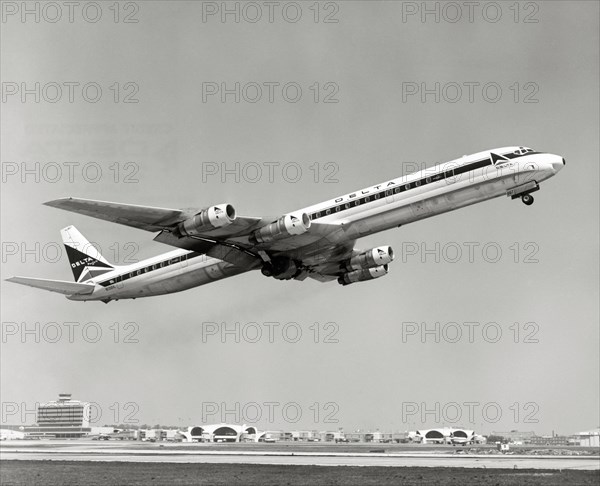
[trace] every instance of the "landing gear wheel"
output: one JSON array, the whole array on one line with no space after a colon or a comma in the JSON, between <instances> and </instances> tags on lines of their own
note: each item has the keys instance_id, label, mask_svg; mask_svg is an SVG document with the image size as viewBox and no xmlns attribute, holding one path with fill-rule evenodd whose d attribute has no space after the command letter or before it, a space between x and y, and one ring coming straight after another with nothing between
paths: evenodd
<instances>
[{"instance_id":1,"label":"landing gear wheel","mask_svg":"<svg viewBox=\"0 0 600 486\"><path fill-rule=\"evenodd\" d=\"M274 270L273 271L273 266L269 263L265 263L262 268L261 271L261 272L264 276L269 277L273 276Z\"/></svg>"},{"instance_id":2,"label":"landing gear wheel","mask_svg":"<svg viewBox=\"0 0 600 486\"><path fill-rule=\"evenodd\" d=\"M522 202L526 205L532 205L534 202L534 198L530 194L526 194L522 196Z\"/></svg>"}]
</instances>

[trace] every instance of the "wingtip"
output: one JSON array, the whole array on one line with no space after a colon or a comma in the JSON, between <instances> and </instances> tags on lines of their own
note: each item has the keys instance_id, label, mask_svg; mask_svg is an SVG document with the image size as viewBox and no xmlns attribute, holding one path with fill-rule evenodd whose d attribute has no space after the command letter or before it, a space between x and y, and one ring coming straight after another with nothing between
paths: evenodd
<instances>
[{"instance_id":1,"label":"wingtip","mask_svg":"<svg viewBox=\"0 0 600 486\"><path fill-rule=\"evenodd\" d=\"M71 197L62 197L64 198L60 198L53 200L47 201L41 204L52 207L56 207L60 205L60 203L66 201L74 199Z\"/></svg>"}]
</instances>

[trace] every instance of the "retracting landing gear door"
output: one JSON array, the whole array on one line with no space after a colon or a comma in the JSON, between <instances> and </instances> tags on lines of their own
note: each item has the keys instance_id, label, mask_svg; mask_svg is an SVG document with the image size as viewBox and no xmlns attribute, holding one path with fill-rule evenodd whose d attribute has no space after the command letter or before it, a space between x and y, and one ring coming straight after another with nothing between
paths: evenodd
<instances>
[{"instance_id":1,"label":"retracting landing gear door","mask_svg":"<svg viewBox=\"0 0 600 486\"><path fill-rule=\"evenodd\" d=\"M535 181L531 181L527 183L513 188L507 191L507 196L512 198L510 199L515 199L529 193L539 190L539 184Z\"/></svg>"}]
</instances>

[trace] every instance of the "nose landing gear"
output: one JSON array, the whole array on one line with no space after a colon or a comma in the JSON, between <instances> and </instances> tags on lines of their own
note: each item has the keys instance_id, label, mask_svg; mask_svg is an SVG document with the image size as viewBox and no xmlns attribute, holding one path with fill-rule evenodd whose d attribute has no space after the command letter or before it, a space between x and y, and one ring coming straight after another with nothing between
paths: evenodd
<instances>
[{"instance_id":1,"label":"nose landing gear","mask_svg":"<svg viewBox=\"0 0 600 486\"><path fill-rule=\"evenodd\" d=\"M541 189L536 181L531 181L529 182L513 188L507 191L507 196L514 200L515 199L520 198L524 204L528 206L533 204L534 200L533 196L531 196L531 193Z\"/></svg>"},{"instance_id":2,"label":"nose landing gear","mask_svg":"<svg viewBox=\"0 0 600 486\"><path fill-rule=\"evenodd\" d=\"M534 202L534 198L530 194L526 194L521 197L523 203L528 206L532 205Z\"/></svg>"}]
</instances>

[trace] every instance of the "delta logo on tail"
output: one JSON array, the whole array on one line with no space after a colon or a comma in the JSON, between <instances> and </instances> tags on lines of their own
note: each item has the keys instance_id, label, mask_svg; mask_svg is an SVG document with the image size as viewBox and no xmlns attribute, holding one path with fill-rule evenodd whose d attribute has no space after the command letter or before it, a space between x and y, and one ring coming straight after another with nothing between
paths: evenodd
<instances>
[{"instance_id":1,"label":"delta logo on tail","mask_svg":"<svg viewBox=\"0 0 600 486\"><path fill-rule=\"evenodd\" d=\"M100 253L95 246L88 241L74 226L69 226L61 230L62 240L67 252L68 259L76 282L84 282L114 269L115 267L108 262Z\"/></svg>"},{"instance_id":2,"label":"delta logo on tail","mask_svg":"<svg viewBox=\"0 0 600 486\"><path fill-rule=\"evenodd\" d=\"M78 282L82 280L89 280L89 279L113 269L114 267L107 263L103 262L68 245L65 245L66 251L75 280ZM89 270L85 276L87 278L81 279L81 277L86 269Z\"/></svg>"}]
</instances>

